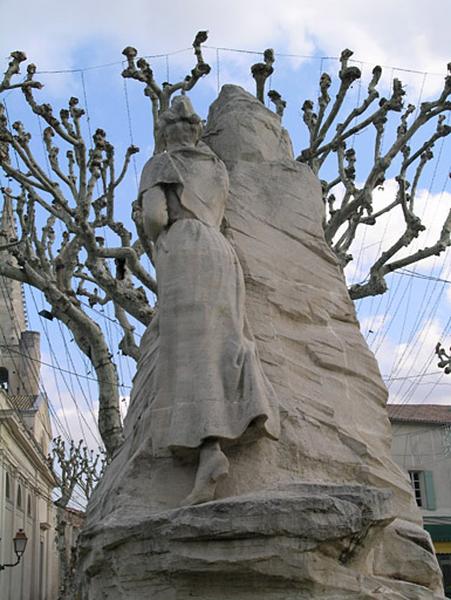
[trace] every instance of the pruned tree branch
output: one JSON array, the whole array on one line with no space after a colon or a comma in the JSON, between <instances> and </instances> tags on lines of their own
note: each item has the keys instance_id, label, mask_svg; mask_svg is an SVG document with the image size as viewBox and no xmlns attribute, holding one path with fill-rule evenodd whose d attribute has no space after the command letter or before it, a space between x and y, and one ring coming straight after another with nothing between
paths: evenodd
<instances>
[{"instance_id":1,"label":"pruned tree branch","mask_svg":"<svg viewBox=\"0 0 451 600\"><path fill-rule=\"evenodd\" d=\"M118 325L126 324L126 312L147 325L154 314L144 289L156 294L156 283L139 262L146 249L115 216L116 190L125 178L131 157L138 149L131 145L127 150L117 175L114 148L101 128L95 131L91 149L82 135L84 112L76 98L70 98L67 108L61 110L58 119L50 105L37 103L33 90L43 87L34 82L35 65L27 65L27 85L19 86L30 109L45 122L42 141L48 158L49 170L43 168L34 151L32 136L21 122L9 123L4 107L0 104L0 166L10 181L16 184L21 193L13 198L10 191L3 190L5 202L9 203L19 225L19 235L0 244L0 249L9 256L0 262L0 273L39 289L51 307L51 314L63 322L71 331L78 346L91 361L99 381L99 429L109 457L116 453L122 442L122 427L119 406L118 379L113 357L113 349L109 349L101 328L84 310L80 298L88 296L92 307L95 302L114 302L115 309L122 315ZM19 65L25 58L19 53L14 53L3 83L4 88L14 86L13 77L19 73ZM126 337L131 354L136 360L138 353L132 342L132 327L128 325ZM111 249L104 243L107 230L115 240ZM63 233L55 234L55 225L59 221ZM65 148L65 160L60 159L61 149ZM84 285L79 285L82 273Z\"/></svg>"},{"instance_id":2,"label":"pruned tree branch","mask_svg":"<svg viewBox=\"0 0 451 600\"><path fill-rule=\"evenodd\" d=\"M0 93L5 91L19 88L22 89L29 87L40 89L42 88L42 84L32 79L32 77L27 76L23 82L13 83L11 81L14 76L20 74L20 64L26 60L26 54L21 51L15 51L10 54L11 59L0 83Z\"/></svg>"},{"instance_id":3,"label":"pruned tree branch","mask_svg":"<svg viewBox=\"0 0 451 600\"><path fill-rule=\"evenodd\" d=\"M210 73L211 68L204 60L202 52L202 45L208 38L208 31L198 31L192 44L196 60L196 64L189 74L182 80L176 83L164 82L160 85L155 81L154 74L148 62L143 57L136 60L139 52L133 47L129 46L124 49L122 53L126 58L128 65L122 72L123 78L132 78L145 84L144 94L150 99L152 110L154 139L155 145L155 154L162 149L158 134L158 120L161 114L169 108L170 104L170 99L175 92L179 91L183 94L192 89L201 78Z\"/></svg>"},{"instance_id":4,"label":"pruned tree branch","mask_svg":"<svg viewBox=\"0 0 451 600\"><path fill-rule=\"evenodd\" d=\"M264 89L266 80L270 77L274 70L273 65L275 61L274 50L272 49L265 49L263 56L264 62L254 64L251 68L251 72L256 82L256 97L260 102L264 103Z\"/></svg>"},{"instance_id":5,"label":"pruned tree branch","mask_svg":"<svg viewBox=\"0 0 451 600\"><path fill-rule=\"evenodd\" d=\"M443 369L445 374L451 374L451 346L448 354L443 347L440 342L436 344L435 352L439 359L437 366Z\"/></svg>"},{"instance_id":6,"label":"pruned tree branch","mask_svg":"<svg viewBox=\"0 0 451 600\"><path fill-rule=\"evenodd\" d=\"M287 104L280 94L280 93L275 90L269 90L268 92L268 96L274 105L276 109L276 114L277 114L282 118Z\"/></svg>"},{"instance_id":7,"label":"pruned tree branch","mask_svg":"<svg viewBox=\"0 0 451 600\"><path fill-rule=\"evenodd\" d=\"M411 103L404 107L405 92L400 80L394 79L390 98L380 98L378 109L369 110L379 96L377 88L383 70L378 65L374 68L365 99L332 129L352 84L361 77L360 69L348 64L353 52L345 50L341 53L338 90L333 104L329 92L333 81L326 72L320 76L320 93L317 103L317 111L312 100L306 100L302 107L303 119L309 133L309 145L298 155L298 160L306 163L319 174L327 158L335 154L337 175L328 181L322 180L324 202L328 209L324 225L326 239L344 268L353 258L349 251L360 226L374 226L382 216L399 207L403 216L405 227L398 239L377 258L370 269L365 283L352 285L349 290L352 298L357 299L386 292L385 274L433 255L440 255L450 244L450 215L445 219L438 239L432 244L401 258L395 258L401 250L408 247L426 229L415 211L415 202L420 179L427 163L432 160L434 144L451 133L451 127L444 122L451 109L451 64L442 91L435 100L423 103L416 109ZM347 147L348 141L369 128L374 128L373 161L362 183L356 183L356 164L358 157L353 147ZM374 211L374 191L383 184L396 160L400 167L394 177L398 189L395 197L384 208ZM389 133L386 128L390 113L401 113L394 138L387 144ZM417 142L419 131L425 131L425 126L436 119L436 128L427 138ZM337 201L338 184L343 186L341 201ZM386 148L383 152L382 139Z\"/></svg>"},{"instance_id":8,"label":"pruned tree branch","mask_svg":"<svg viewBox=\"0 0 451 600\"><path fill-rule=\"evenodd\" d=\"M134 332L135 328L131 325L126 313L122 307L115 303L114 304L115 315L122 328L124 334L122 339L119 344L119 348L123 354L131 357L137 361L139 357L139 348L135 341Z\"/></svg>"}]
</instances>

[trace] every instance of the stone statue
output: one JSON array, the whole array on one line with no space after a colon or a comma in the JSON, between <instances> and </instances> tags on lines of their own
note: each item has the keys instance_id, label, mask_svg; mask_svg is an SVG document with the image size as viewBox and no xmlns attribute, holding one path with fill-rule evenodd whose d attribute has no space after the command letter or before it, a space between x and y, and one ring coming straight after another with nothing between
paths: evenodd
<instances>
[{"instance_id":1,"label":"stone statue","mask_svg":"<svg viewBox=\"0 0 451 600\"><path fill-rule=\"evenodd\" d=\"M150 404L150 433L153 456L199 451L199 461L193 489L183 503L189 505L213 500L218 480L228 475L229 464L222 446L235 443L243 437L255 439L258 435L277 439L279 434L279 417L274 392L261 367L254 340L247 323L244 306L245 292L243 273L236 253L220 230L229 188L228 174L224 164L207 145L199 142L202 126L187 97L179 95L160 119L158 130L165 151L150 159L144 168L140 186L144 232L155 242L159 305L158 313L145 336L141 348L143 355L134 384L132 403L141 395L147 396Z\"/></svg>"},{"instance_id":2,"label":"stone statue","mask_svg":"<svg viewBox=\"0 0 451 600\"><path fill-rule=\"evenodd\" d=\"M89 501L86 526L80 536L80 600L183 600L194 597L199 600L444 600L441 575L429 534L424 531L409 481L390 458L390 426L386 409L387 393L376 362L361 333L340 265L325 239L322 225L324 216L321 184L309 167L294 160L289 139L278 116L242 88L226 85L210 109L207 125L199 142L200 122L186 98L178 98L158 123L163 151L146 163L140 184L145 233L154 240L160 308L141 340L141 353L124 427L124 442ZM219 231L225 210L227 239Z\"/></svg>"}]
</instances>

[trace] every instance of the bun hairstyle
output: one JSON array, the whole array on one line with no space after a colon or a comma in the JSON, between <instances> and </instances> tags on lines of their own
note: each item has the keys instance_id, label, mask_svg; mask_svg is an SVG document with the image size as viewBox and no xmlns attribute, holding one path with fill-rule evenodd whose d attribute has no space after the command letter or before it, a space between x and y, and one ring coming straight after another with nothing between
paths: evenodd
<instances>
[{"instance_id":1,"label":"bun hairstyle","mask_svg":"<svg viewBox=\"0 0 451 600\"><path fill-rule=\"evenodd\" d=\"M178 122L185 122L190 124L196 143L199 139L202 132L202 122L200 117L196 114L188 97L184 95L181 95L176 97L172 100L171 107L162 114L158 121L157 139L159 150L162 151L166 146L166 128Z\"/></svg>"}]
</instances>

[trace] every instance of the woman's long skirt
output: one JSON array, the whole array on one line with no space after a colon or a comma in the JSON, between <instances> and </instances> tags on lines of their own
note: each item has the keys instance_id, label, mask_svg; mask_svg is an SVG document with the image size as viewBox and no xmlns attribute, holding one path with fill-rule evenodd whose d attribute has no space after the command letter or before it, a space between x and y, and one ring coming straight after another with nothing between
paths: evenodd
<instances>
[{"instance_id":1,"label":"woman's long skirt","mask_svg":"<svg viewBox=\"0 0 451 600\"><path fill-rule=\"evenodd\" d=\"M263 435L277 439L279 431L278 409L273 389L263 373L254 341L246 323L244 278L236 253L223 235L214 228L194 219L181 219L160 235L157 241L156 262L158 293L158 316L143 336L140 359L132 393L132 404L145 394L149 403L146 412L149 419L153 454L199 447L206 438L219 438L223 440L238 440L251 425Z\"/></svg>"}]
</instances>

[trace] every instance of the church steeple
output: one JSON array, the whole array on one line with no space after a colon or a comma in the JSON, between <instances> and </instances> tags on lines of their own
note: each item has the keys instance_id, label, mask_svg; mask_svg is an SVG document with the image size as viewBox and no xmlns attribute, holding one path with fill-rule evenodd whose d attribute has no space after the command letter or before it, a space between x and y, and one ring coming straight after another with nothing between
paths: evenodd
<instances>
[{"instance_id":1,"label":"church steeple","mask_svg":"<svg viewBox=\"0 0 451 600\"><path fill-rule=\"evenodd\" d=\"M0 342L4 343L2 338L6 337L7 343L18 343L20 338L21 333L27 329L26 312L22 283L0 276ZM3 190L3 204L0 222L0 247L16 240L17 234L11 196L11 191L7 188ZM7 249L0 252L0 260L14 264L14 259L9 255Z\"/></svg>"},{"instance_id":2,"label":"church steeple","mask_svg":"<svg viewBox=\"0 0 451 600\"><path fill-rule=\"evenodd\" d=\"M39 333L27 330L25 299L21 282L0 275L0 384L11 395L24 394L35 398L39 393L39 378L40 346ZM0 220L0 247L5 246L15 240L17 236L10 189L3 189L3 203ZM0 261L16 266L16 262L6 249L0 251Z\"/></svg>"}]
</instances>

